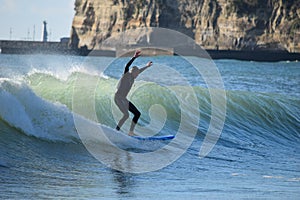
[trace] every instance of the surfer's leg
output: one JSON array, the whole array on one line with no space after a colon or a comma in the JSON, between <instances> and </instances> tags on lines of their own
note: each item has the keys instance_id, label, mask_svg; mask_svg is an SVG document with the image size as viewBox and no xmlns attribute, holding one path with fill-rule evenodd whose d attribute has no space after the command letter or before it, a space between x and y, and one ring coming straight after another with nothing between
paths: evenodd
<instances>
[{"instance_id":1,"label":"surfer's leg","mask_svg":"<svg viewBox=\"0 0 300 200\"><path fill-rule=\"evenodd\" d=\"M126 120L127 120L129 116L128 111L127 113L123 113L123 116L120 120L116 128L116 130L120 130L120 129Z\"/></svg>"},{"instance_id":2,"label":"surfer's leg","mask_svg":"<svg viewBox=\"0 0 300 200\"><path fill-rule=\"evenodd\" d=\"M133 117L130 129L130 134L134 134L133 133L135 126L136 125L141 114L137 108L130 102L129 103L129 111L133 113L134 115L134 117Z\"/></svg>"},{"instance_id":3,"label":"surfer's leg","mask_svg":"<svg viewBox=\"0 0 300 200\"><path fill-rule=\"evenodd\" d=\"M115 97L114 99L116 104L120 110L123 114L123 116L120 120L116 128L116 130L120 130L120 129L126 120L128 119L129 115L128 111L129 107L128 102L125 98L125 101L124 99L120 99Z\"/></svg>"}]
</instances>

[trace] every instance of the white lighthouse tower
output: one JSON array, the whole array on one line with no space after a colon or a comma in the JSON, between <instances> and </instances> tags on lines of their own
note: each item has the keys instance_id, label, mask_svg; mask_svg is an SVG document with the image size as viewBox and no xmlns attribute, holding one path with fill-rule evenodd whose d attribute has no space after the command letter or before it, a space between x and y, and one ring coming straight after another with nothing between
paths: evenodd
<instances>
[{"instance_id":1,"label":"white lighthouse tower","mask_svg":"<svg viewBox=\"0 0 300 200\"><path fill-rule=\"evenodd\" d=\"M43 36L42 40L43 42L47 42L48 38L47 26L46 28L47 25L47 22L45 21L43 21Z\"/></svg>"}]
</instances>

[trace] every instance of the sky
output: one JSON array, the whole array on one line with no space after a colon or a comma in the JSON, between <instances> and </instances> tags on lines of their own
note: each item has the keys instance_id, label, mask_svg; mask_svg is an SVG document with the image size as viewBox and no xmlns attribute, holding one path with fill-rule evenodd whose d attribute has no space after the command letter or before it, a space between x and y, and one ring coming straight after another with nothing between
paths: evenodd
<instances>
[{"instance_id":1,"label":"sky","mask_svg":"<svg viewBox=\"0 0 300 200\"><path fill-rule=\"evenodd\" d=\"M0 40L28 40L41 41L42 37L43 21L47 22L48 37L48 41L60 41L60 38L65 37L70 37L70 33L73 19L75 13L74 8L74 4L75 0L0 0Z\"/></svg>"}]
</instances>

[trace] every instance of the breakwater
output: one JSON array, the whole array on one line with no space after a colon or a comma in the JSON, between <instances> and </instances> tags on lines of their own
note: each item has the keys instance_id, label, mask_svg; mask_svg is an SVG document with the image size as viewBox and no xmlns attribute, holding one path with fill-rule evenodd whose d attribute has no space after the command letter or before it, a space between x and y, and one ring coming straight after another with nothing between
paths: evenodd
<instances>
[{"instance_id":1,"label":"breakwater","mask_svg":"<svg viewBox=\"0 0 300 200\"><path fill-rule=\"evenodd\" d=\"M72 55L85 56L89 54L90 52L91 51L86 48L74 48L69 45L68 42L50 42L32 41L4 40L0 40L0 45L1 53L4 54L53 54ZM102 51L97 52L97 55L102 56L115 56L115 51L104 50Z\"/></svg>"},{"instance_id":2,"label":"breakwater","mask_svg":"<svg viewBox=\"0 0 300 200\"><path fill-rule=\"evenodd\" d=\"M56 42L50 42L30 41L21 41L15 40L17 41L7 40L1 40L0 43L1 53L6 54L28 54L43 53L48 54L46 53L53 54L60 53L64 53L68 54L75 53L74 50L68 47L68 43Z\"/></svg>"},{"instance_id":3,"label":"breakwater","mask_svg":"<svg viewBox=\"0 0 300 200\"><path fill-rule=\"evenodd\" d=\"M72 47L66 42L51 42L29 41L0 40L0 48L2 54L61 54L65 55L92 56L105 56L114 57L118 55L116 51L112 50L90 50L85 47L80 48L76 48ZM283 61L300 61L300 53L291 53L287 51L269 50L258 50L254 51L248 50L214 50L206 49L207 53L209 54L212 59L232 59L254 61L264 61L268 62ZM161 51L149 52L149 56L158 55L176 55L176 50L172 49L168 49L168 51Z\"/></svg>"}]
</instances>

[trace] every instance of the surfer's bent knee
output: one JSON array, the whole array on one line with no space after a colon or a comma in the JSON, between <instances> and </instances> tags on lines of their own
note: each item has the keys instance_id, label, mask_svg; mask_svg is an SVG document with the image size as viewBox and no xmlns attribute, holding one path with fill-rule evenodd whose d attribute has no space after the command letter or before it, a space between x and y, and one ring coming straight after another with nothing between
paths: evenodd
<instances>
[{"instance_id":1,"label":"surfer's bent knee","mask_svg":"<svg viewBox=\"0 0 300 200\"><path fill-rule=\"evenodd\" d=\"M138 110L135 114L134 112L134 117L132 121L135 123L137 123L139 118L141 115L141 114Z\"/></svg>"},{"instance_id":2,"label":"surfer's bent knee","mask_svg":"<svg viewBox=\"0 0 300 200\"><path fill-rule=\"evenodd\" d=\"M125 113L123 113L123 119L127 119L126 120L129 118L129 113L127 112Z\"/></svg>"}]
</instances>

